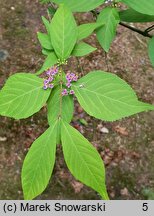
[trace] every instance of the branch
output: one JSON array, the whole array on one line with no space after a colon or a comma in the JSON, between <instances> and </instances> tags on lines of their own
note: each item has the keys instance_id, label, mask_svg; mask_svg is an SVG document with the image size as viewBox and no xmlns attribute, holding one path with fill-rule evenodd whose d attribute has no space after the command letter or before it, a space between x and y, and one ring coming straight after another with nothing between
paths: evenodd
<instances>
[{"instance_id":1,"label":"branch","mask_svg":"<svg viewBox=\"0 0 154 216\"><path fill-rule=\"evenodd\" d=\"M153 25L149 27L145 30L145 32L149 32L153 30L154 30L154 25Z\"/></svg>"},{"instance_id":2,"label":"branch","mask_svg":"<svg viewBox=\"0 0 154 216\"><path fill-rule=\"evenodd\" d=\"M154 37L147 32L149 31L144 30L146 31L143 31L141 30L128 25L122 22L118 23L122 26L127 28L142 35L142 36L151 38Z\"/></svg>"},{"instance_id":3,"label":"branch","mask_svg":"<svg viewBox=\"0 0 154 216\"><path fill-rule=\"evenodd\" d=\"M62 116L62 95L63 85L62 87L63 83L63 69L61 65L59 70L60 76L60 102L59 106L60 104L59 111L59 118L58 116L59 120Z\"/></svg>"}]
</instances>

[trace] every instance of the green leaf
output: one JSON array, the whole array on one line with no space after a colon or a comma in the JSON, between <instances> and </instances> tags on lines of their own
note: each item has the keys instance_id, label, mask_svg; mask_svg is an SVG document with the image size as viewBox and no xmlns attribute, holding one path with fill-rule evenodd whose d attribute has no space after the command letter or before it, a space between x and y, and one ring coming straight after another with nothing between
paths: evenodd
<instances>
[{"instance_id":1,"label":"green leaf","mask_svg":"<svg viewBox=\"0 0 154 216\"><path fill-rule=\"evenodd\" d=\"M104 3L105 0L80 0L81 1L77 0L52 0L53 2L58 4L63 3L69 7L73 12L87 12L93 9L94 9L100 5Z\"/></svg>"},{"instance_id":2,"label":"green leaf","mask_svg":"<svg viewBox=\"0 0 154 216\"><path fill-rule=\"evenodd\" d=\"M138 12L130 8L126 10L124 10L119 12L120 20L126 22L135 22L133 23L138 22L153 22L154 20L154 16L149 15Z\"/></svg>"},{"instance_id":3,"label":"green leaf","mask_svg":"<svg viewBox=\"0 0 154 216\"><path fill-rule=\"evenodd\" d=\"M45 26L49 36L50 34L50 23L43 15L42 18L43 23Z\"/></svg>"},{"instance_id":4,"label":"green leaf","mask_svg":"<svg viewBox=\"0 0 154 216\"><path fill-rule=\"evenodd\" d=\"M82 118L78 120L80 121L79 122L83 125L87 126L88 124L86 120Z\"/></svg>"},{"instance_id":5,"label":"green leaf","mask_svg":"<svg viewBox=\"0 0 154 216\"><path fill-rule=\"evenodd\" d=\"M154 68L154 37L150 39L148 46L148 51L150 60Z\"/></svg>"},{"instance_id":6,"label":"green leaf","mask_svg":"<svg viewBox=\"0 0 154 216\"><path fill-rule=\"evenodd\" d=\"M98 49L96 48L95 48L84 42L81 42L77 44L76 45L72 53L72 56L78 56L76 57L83 56L84 56Z\"/></svg>"},{"instance_id":7,"label":"green leaf","mask_svg":"<svg viewBox=\"0 0 154 216\"><path fill-rule=\"evenodd\" d=\"M91 23L87 24L83 24L79 26L78 27L78 38L76 39L81 40L88 37L89 36L93 33L93 31L103 25L99 23Z\"/></svg>"},{"instance_id":8,"label":"green leaf","mask_svg":"<svg viewBox=\"0 0 154 216\"><path fill-rule=\"evenodd\" d=\"M154 1L152 0L120 0L123 2L128 5L128 6L141 13L150 15L154 15Z\"/></svg>"},{"instance_id":9,"label":"green leaf","mask_svg":"<svg viewBox=\"0 0 154 216\"><path fill-rule=\"evenodd\" d=\"M61 123L61 132L62 146L65 160L68 167L73 176L78 180L82 182L96 191L101 195L103 199L108 199L108 196L106 191L105 180L105 171L102 159L101 158L96 149L91 145L87 139L82 136L79 132L67 123L63 121Z\"/></svg>"},{"instance_id":10,"label":"green leaf","mask_svg":"<svg viewBox=\"0 0 154 216\"><path fill-rule=\"evenodd\" d=\"M51 97L50 95L49 99L47 103L48 113L48 121L51 126L55 120L58 119L60 111L60 93L61 91L59 86L57 86L52 92ZM72 95L67 95L69 96L63 96L62 99L62 116L61 114L62 119L69 123L71 122L73 116L74 108L73 98Z\"/></svg>"},{"instance_id":11,"label":"green leaf","mask_svg":"<svg viewBox=\"0 0 154 216\"><path fill-rule=\"evenodd\" d=\"M50 33L52 44L57 55L62 61L67 59L70 55L76 42L77 38L77 26L73 16L71 12L66 6L62 5L60 7L55 14L51 22L50 29Z\"/></svg>"},{"instance_id":12,"label":"green leaf","mask_svg":"<svg viewBox=\"0 0 154 216\"><path fill-rule=\"evenodd\" d=\"M47 57L45 60L45 61L42 67L36 74L37 75L41 74L42 73L53 66L53 65L57 63L58 61L56 54L53 52L51 52Z\"/></svg>"},{"instance_id":13,"label":"green leaf","mask_svg":"<svg viewBox=\"0 0 154 216\"><path fill-rule=\"evenodd\" d=\"M31 200L33 199L44 191L48 184L53 171L54 165L55 163L56 145L57 128L58 122L56 121L38 138L35 140L25 158L22 169L22 186L24 194L24 199L27 200Z\"/></svg>"},{"instance_id":14,"label":"green leaf","mask_svg":"<svg viewBox=\"0 0 154 216\"><path fill-rule=\"evenodd\" d=\"M124 81L115 75L106 72L100 71L94 71L83 77L73 84L72 89L74 90L78 100L80 104L85 110L88 114L102 120L109 121L114 121L143 111L150 110L154 110L154 106L138 101L137 97L135 93L129 85Z\"/></svg>"},{"instance_id":15,"label":"green leaf","mask_svg":"<svg viewBox=\"0 0 154 216\"><path fill-rule=\"evenodd\" d=\"M117 26L120 20L119 15L117 11L117 9L113 8L106 8L102 10L97 19L97 22L100 23L104 24L103 26L96 30L96 32L97 38L100 44L105 51L108 52L111 44L116 34L116 32Z\"/></svg>"},{"instance_id":16,"label":"green leaf","mask_svg":"<svg viewBox=\"0 0 154 216\"><path fill-rule=\"evenodd\" d=\"M16 119L21 119L26 118L32 115L40 110L45 104L50 94L50 90L43 90L43 79L40 78L35 75L31 74L22 73L18 73L16 74L11 76L7 81L5 85L1 91L0 92L0 115L6 116L8 117L12 117Z\"/></svg>"},{"instance_id":17,"label":"green leaf","mask_svg":"<svg viewBox=\"0 0 154 216\"><path fill-rule=\"evenodd\" d=\"M47 56L52 53L52 51L47 49L42 48L44 49L42 49L42 54Z\"/></svg>"},{"instance_id":18,"label":"green leaf","mask_svg":"<svg viewBox=\"0 0 154 216\"><path fill-rule=\"evenodd\" d=\"M42 47L49 50L53 50L53 48L50 40L50 36L47 34L41 33L39 32L37 33L39 41Z\"/></svg>"}]
</instances>

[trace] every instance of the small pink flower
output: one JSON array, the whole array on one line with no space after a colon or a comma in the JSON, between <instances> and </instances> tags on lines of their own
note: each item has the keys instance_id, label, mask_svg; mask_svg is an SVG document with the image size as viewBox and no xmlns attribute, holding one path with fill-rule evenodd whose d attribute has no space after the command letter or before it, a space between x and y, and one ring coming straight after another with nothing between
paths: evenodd
<instances>
[{"instance_id":1,"label":"small pink flower","mask_svg":"<svg viewBox=\"0 0 154 216\"><path fill-rule=\"evenodd\" d=\"M69 94L72 95L76 94L75 93L74 90L70 90Z\"/></svg>"},{"instance_id":2,"label":"small pink flower","mask_svg":"<svg viewBox=\"0 0 154 216\"><path fill-rule=\"evenodd\" d=\"M44 85L47 85L49 82L49 80L47 79L45 80L44 81Z\"/></svg>"},{"instance_id":3,"label":"small pink flower","mask_svg":"<svg viewBox=\"0 0 154 216\"><path fill-rule=\"evenodd\" d=\"M47 84L46 86L45 84L43 87L44 90L47 90L48 88Z\"/></svg>"},{"instance_id":4,"label":"small pink flower","mask_svg":"<svg viewBox=\"0 0 154 216\"><path fill-rule=\"evenodd\" d=\"M69 88L71 87L71 83L69 82L65 85Z\"/></svg>"},{"instance_id":5,"label":"small pink flower","mask_svg":"<svg viewBox=\"0 0 154 216\"><path fill-rule=\"evenodd\" d=\"M50 89L54 88L54 85L53 84L49 84L48 86Z\"/></svg>"},{"instance_id":6,"label":"small pink flower","mask_svg":"<svg viewBox=\"0 0 154 216\"><path fill-rule=\"evenodd\" d=\"M49 88L51 89L54 88L54 84L51 82L54 80L54 76L58 73L58 67L56 66L54 66L50 68L46 71L46 79L44 80L44 84L43 89L45 90Z\"/></svg>"},{"instance_id":7,"label":"small pink flower","mask_svg":"<svg viewBox=\"0 0 154 216\"><path fill-rule=\"evenodd\" d=\"M50 76L51 74L51 70L49 68L46 72L46 75Z\"/></svg>"},{"instance_id":8,"label":"small pink flower","mask_svg":"<svg viewBox=\"0 0 154 216\"><path fill-rule=\"evenodd\" d=\"M51 75L48 79L49 82L52 82L54 79Z\"/></svg>"},{"instance_id":9,"label":"small pink flower","mask_svg":"<svg viewBox=\"0 0 154 216\"><path fill-rule=\"evenodd\" d=\"M78 76L74 76L73 79L73 81L77 81L78 80Z\"/></svg>"},{"instance_id":10,"label":"small pink flower","mask_svg":"<svg viewBox=\"0 0 154 216\"><path fill-rule=\"evenodd\" d=\"M62 92L62 96L68 95L68 93L67 89L64 89Z\"/></svg>"}]
</instances>

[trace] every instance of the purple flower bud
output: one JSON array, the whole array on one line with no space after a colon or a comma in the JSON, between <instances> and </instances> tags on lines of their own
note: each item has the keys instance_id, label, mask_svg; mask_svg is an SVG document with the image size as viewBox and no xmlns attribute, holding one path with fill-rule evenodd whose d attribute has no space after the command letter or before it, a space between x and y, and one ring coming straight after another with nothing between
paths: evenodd
<instances>
[{"instance_id":1,"label":"purple flower bud","mask_svg":"<svg viewBox=\"0 0 154 216\"><path fill-rule=\"evenodd\" d=\"M53 75L53 76L57 74L58 72L58 68L55 66L50 68L46 71L46 75L50 76Z\"/></svg>"},{"instance_id":2,"label":"purple flower bud","mask_svg":"<svg viewBox=\"0 0 154 216\"><path fill-rule=\"evenodd\" d=\"M74 90L70 90L69 94L70 92L70 96L71 95L75 94Z\"/></svg>"},{"instance_id":3,"label":"purple flower bud","mask_svg":"<svg viewBox=\"0 0 154 216\"><path fill-rule=\"evenodd\" d=\"M47 85L49 82L49 80L47 79L45 80L44 81L44 85Z\"/></svg>"},{"instance_id":4,"label":"purple flower bud","mask_svg":"<svg viewBox=\"0 0 154 216\"><path fill-rule=\"evenodd\" d=\"M57 74L58 72L58 68L56 68L55 70L54 68L54 73Z\"/></svg>"},{"instance_id":5,"label":"purple flower bud","mask_svg":"<svg viewBox=\"0 0 154 216\"><path fill-rule=\"evenodd\" d=\"M48 79L49 82L52 82L54 79L51 75Z\"/></svg>"},{"instance_id":6,"label":"purple flower bud","mask_svg":"<svg viewBox=\"0 0 154 216\"><path fill-rule=\"evenodd\" d=\"M67 89L64 89L62 92L62 96L68 95L68 93Z\"/></svg>"},{"instance_id":7,"label":"purple flower bud","mask_svg":"<svg viewBox=\"0 0 154 216\"><path fill-rule=\"evenodd\" d=\"M53 84L49 84L48 86L51 90L54 86Z\"/></svg>"},{"instance_id":8,"label":"purple flower bud","mask_svg":"<svg viewBox=\"0 0 154 216\"><path fill-rule=\"evenodd\" d=\"M69 82L65 85L69 88L71 87L71 83Z\"/></svg>"},{"instance_id":9,"label":"purple flower bud","mask_svg":"<svg viewBox=\"0 0 154 216\"><path fill-rule=\"evenodd\" d=\"M67 73L66 76L66 80L71 83L73 81L77 81L78 80L78 76L73 73Z\"/></svg>"},{"instance_id":10,"label":"purple flower bud","mask_svg":"<svg viewBox=\"0 0 154 216\"><path fill-rule=\"evenodd\" d=\"M70 78L66 78L69 83L72 81Z\"/></svg>"},{"instance_id":11,"label":"purple flower bud","mask_svg":"<svg viewBox=\"0 0 154 216\"><path fill-rule=\"evenodd\" d=\"M51 68L51 73L53 76L57 74L58 72L58 68L56 66Z\"/></svg>"},{"instance_id":12,"label":"purple flower bud","mask_svg":"<svg viewBox=\"0 0 154 216\"><path fill-rule=\"evenodd\" d=\"M43 87L44 90L47 90L48 88L47 84L46 86L45 84Z\"/></svg>"},{"instance_id":13,"label":"purple flower bud","mask_svg":"<svg viewBox=\"0 0 154 216\"><path fill-rule=\"evenodd\" d=\"M50 76L51 74L51 70L49 68L46 72L46 75Z\"/></svg>"},{"instance_id":14,"label":"purple flower bud","mask_svg":"<svg viewBox=\"0 0 154 216\"><path fill-rule=\"evenodd\" d=\"M78 80L78 76L76 74L73 78L73 81L77 81Z\"/></svg>"},{"instance_id":15,"label":"purple flower bud","mask_svg":"<svg viewBox=\"0 0 154 216\"><path fill-rule=\"evenodd\" d=\"M67 73L66 75L66 79L70 79L70 73Z\"/></svg>"}]
</instances>

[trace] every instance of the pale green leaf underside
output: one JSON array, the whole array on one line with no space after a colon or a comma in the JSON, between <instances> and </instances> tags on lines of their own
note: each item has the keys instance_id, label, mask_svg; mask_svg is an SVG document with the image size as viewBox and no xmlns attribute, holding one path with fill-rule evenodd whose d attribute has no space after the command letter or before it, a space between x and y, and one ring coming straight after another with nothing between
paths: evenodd
<instances>
[{"instance_id":1,"label":"pale green leaf underside","mask_svg":"<svg viewBox=\"0 0 154 216\"><path fill-rule=\"evenodd\" d=\"M44 191L46 187L47 186L51 176L55 162L56 144L57 126L57 122L53 122L53 123L40 137L35 140L25 158L22 169L22 186L24 194L24 199L27 200L31 200L33 199Z\"/></svg>"},{"instance_id":2,"label":"pale green leaf underside","mask_svg":"<svg viewBox=\"0 0 154 216\"><path fill-rule=\"evenodd\" d=\"M96 50L97 49L84 42L80 42L77 44L76 45L71 55L74 56L81 57L79 56L84 56Z\"/></svg>"},{"instance_id":3,"label":"pale green leaf underside","mask_svg":"<svg viewBox=\"0 0 154 216\"><path fill-rule=\"evenodd\" d=\"M89 74L78 80L78 82L74 83L72 87L78 100L80 104L85 110L88 114L102 120L109 121L114 121L143 111L150 110L154 110L154 106L138 101L137 97L135 93L127 83L115 75L106 72L100 71L96 71L88 73Z\"/></svg>"},{"instance_id":4,"label":"pale green leaf underside","mask_svg":"<svg viewBox=\"0 0 154 216\"><path fill-rule=\"evenodd\" d=\"M86 38L92 34L94 30L103 25L99 23L89 23L87 24L83 24L79 26L78 27L78 38L76 39L81 40L85 38Z\"/></svg>"},{"instance_id":5,"label":"pale green leaf underside","mask_svg":"<svg viewBox=\"0 0 154 216\"><path fill-rule=\"evenodd\" d=\"M141 13L150 15L154 15L154 0L120 0L123 2L128 5L128 6Z\"/></svg>"},{"instance_id":6,"label":"pale green leaf underside","mask_svg":"<svg viewBox=\"0 0 154 216\"><path fill-rule=\"evenodd\" d=\"M117 9L113 8L106 8L102 10L97 19L97 22L100 23L104 24L103 26L96 30L96 32L97 38L100 44L105 51L108 52L111 44L116 34L116 32L117 26L120 21L119 15L117 11Z\"/></svg>"},{"instance_id":7,"label":"pale green leaf underside","mask_svg":"<svg viewBox=\"0 0 154 216\"><path fill-rule=\"evenodd\" d=\"M58 4L63 3L67 5L73 12L87 12L93 9L94 9L100 5L104 3L104 0L79 0L81 1L77 0L51 0L54 2Z\"/></svg>"},{"instance_id":8,"label":"pale green leaf underside","mask_svg":"<svg viewBox=\"0 0 154 216\"><path fill-rule=\"evenodd\" d=\"M51 43L50 36L47 34L43 34L45 33L38 32L37 35L38 35L38 39L42 47L49 50L53 50L52 44Z\"/></svg>"},{"instance_id":9,"label":"pale green leaf underside","mask_svg":"<svg viewBox=\"0 0 154 216\"><path fill-rule=\"evenodd\" d=\"M74 18L71 12L68 8L63 5L62 4L55 14L50 24L50 31L51 41L54 48L56 54L62 61L68 58L70 55L76 42L77 38L77 26Z\"/></svg>"},{"instance_id":10,"label":"pale green leaf underside","mask_svg":"<svg viewBox=\"0 0 154 216\"><path fill-rule=\"evenodd\" d=\"M54 52L50 52L45 60L44 64L43 65L40 70L35 74L38 75L42 73L53 66L54 65L58 62L58 60L56 54Z\"/></svg>"},{"instance_id":11,"label":"pale green leaf underside","mask_svg":"<svg viewBox=\"0 0 154 216\"><path fill-rule=\"evenodd\" d=\"M7 81L5 85L1 91L0 92L0 115L6 116L8 117L12 117L16 119L21 119L26 118L32 115L40 110L45 104L50 94L50 90L44 91L43 88L43 79L40 78L33 74L23 73L18 73L16 74L11 76Z\"/></svg>"},{"instance_id":12,"label":"pale green leaf underside","mask_svg":"<svg viewBox=\"0 0 154 216\"><path fill-rule=\"evenodd\" d=\"M48 115L48 121L50 125L57 119L58 119L60 112L60 93L61 91L59 87L56 87L52 92L47 103ZM63 120L69 123L71 122L73 116L74 106L73 99L72 95L68 95L70 96L63 96L62 99L62 114L61 116Z\"/></svg>"},{"instance_id":13,"label":"pale green leaf underside","mask_svg":"<svg viewBox=\"0 0 154 216\"><path fill-rule=\"evenodd\" d=\"M153 22L154 20L154 16L141 13L134 10L130 8L126 10L124 10L119 12L120 18L121 21L128 22Z\"/></svg>"},{"instance_id":14,"label":"pale green leaf underside","mask_svg":"<svg viewBox=\"0 0 154 216\"><path fill-rule=\"evenodd\" d=\"M150 39L148 46L148 51L150 60L154 68L154 37Z\"/></svg>"},{"instance_id":15,"label":"pale green leaf underside","mask_svg":"<svg viewBox=\"0 0 154 216\"><path fill-rule=\"evenodd\" d=\"M102 159L94 147L90 144L88 140L82 136L79 132L67 123L63 121L61 123L61 132L62 146L65 160L68 167L73 176L78 180L82 182L96 191L101 195L103 199L108 199L108 196L106 191L105 180L105 171Z\"/></svg>"}]
</instances>

